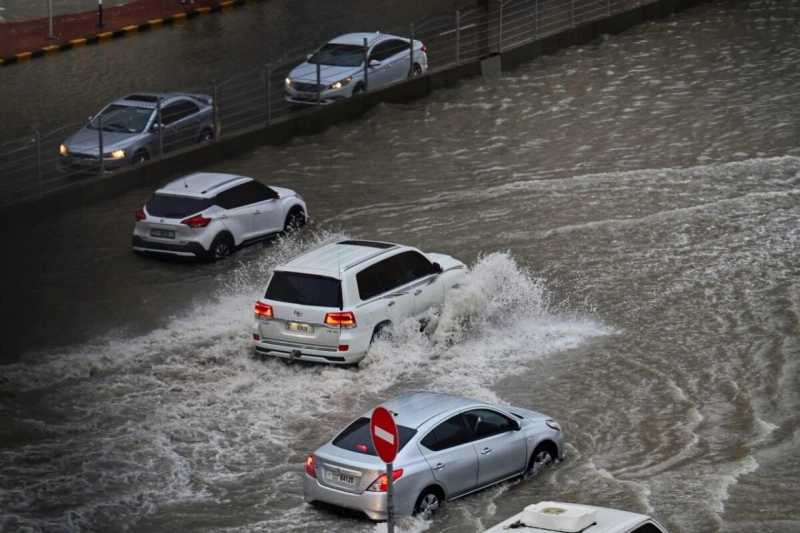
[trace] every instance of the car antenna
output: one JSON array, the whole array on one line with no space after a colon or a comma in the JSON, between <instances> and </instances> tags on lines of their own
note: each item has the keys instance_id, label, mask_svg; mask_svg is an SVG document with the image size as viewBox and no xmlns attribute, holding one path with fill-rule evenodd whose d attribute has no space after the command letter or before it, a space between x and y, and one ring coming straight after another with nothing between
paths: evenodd
<instances>
[{"instance_id":1,"label":"car antenna","mask_svg":"<svg viewBox=\"0 0 800 533\"><path fill-rule=\"evenodd\" d=\"M183 180L185 188L188 188L188 185L186 180L186 176L184 174L183 179Z\"/></svg>"}]
</instances>

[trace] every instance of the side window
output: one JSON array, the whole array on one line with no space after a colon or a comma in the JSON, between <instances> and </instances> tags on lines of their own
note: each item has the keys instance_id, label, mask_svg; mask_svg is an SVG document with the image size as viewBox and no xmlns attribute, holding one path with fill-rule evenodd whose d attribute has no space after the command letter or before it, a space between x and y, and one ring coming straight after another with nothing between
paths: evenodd
<instances>
[{"instance_id":1,"label":"side window","mask_svg":"<svg viewBox=\"0 0 800 533\"><path fill-rule=\"evenodd\" d=\"M652 523L647 523L633 530L631 533L665 533L658 527Z\"/></svg>"},{"instance_id":2,"label":"side window","mask_svg":"<svg viewBox=\"0 0 800 533\"><path fill-rule=\"evenodd\" d=\"M411 251L401 253L397 256L400 263L401 269L405 283L411 282L431 274L434 272L432 263L419 252Z\"/></svg>"},{"instance_id":3,"label":"side window","mask_svg":"<svg viewBox=\"0 0 800 533\"><path fill-rule=\"evenodd\" d=\"M494 411L481 409L467 412L463 416L468 429L472 435L472 440L478 440L510 431L516 427L515 423L508 418Z\"/></svg>"},{"instance_id":4,"label":"side window","mask_svg":"<svg viewBox=\"0 0 800 533\"><path fill-rule=\"evenodd\" d=\"M384 61L392 55L392 41L385 41L376 45L370 54L370 60L375 60Z\"/></svg>"},{"instance_id":5,"label":"side window","mask_svg":"<svg viewBox=\"0 0 800 533\"><path fill-rule=\"evenodd\" d=\"M269 200L276 199L280 196L276 192L269 187L261 183L256 181L252 181L245 185L250 185L258 202L266 201Z\"/></svg>"},{"instance_id":6,"label":"side window","mask_svg":"<svg viewBox=\"0 0 800 533\"><path fill-rule=\"evenodd\" d=\"M248 191L246 187L251 181L221 192L216 197L215 204L225 209L233 209L253 203L253 193L252 189Z\"/></svg>"},{"instance_id":7,"label":"side window","mask_svg":"<svg viewBox=\"0 0 800 533\"><path fill-rule=\"evenodd\" d=\"M432 451L439 451L454 447L469 442L469 434L464 425L461 415L456 415L445 421L440 424L429 433L421 440L421 444L426 448Z\"/></svg>"},{"instance_id":8,"label":"side window","mask_svg":"<svg viewBox=\"0 0 800 533\"><path fill-rule=\"evenodd\" d=\"M166 126L171 124L179 120L180 116L180 109L178 103L173 103L165 106L161 109L161 123Z\"/></svg>"},{"instance_id":9,"label":"side window","mask_svg":"<svg viewBox=\"0 0 800 533\"><path fill-rule=\"evenodd\" d=\"M360 299L365 300L391 290L405 283L401 268L402 264L401 254L385 259L363 270L356 275Z\"/></svg>"},{"instance_id":10,"label":"side window","mask_svg":"<svg viewBox=\"0 0 800 533\"><path fill-rule=\"evenodd\" d=\"M387 59L393 56L408 50L410 46L408 42L401 41L401 40L394 39L387 42L387 48L385 54Z\"/></svg>"}]
</instances>

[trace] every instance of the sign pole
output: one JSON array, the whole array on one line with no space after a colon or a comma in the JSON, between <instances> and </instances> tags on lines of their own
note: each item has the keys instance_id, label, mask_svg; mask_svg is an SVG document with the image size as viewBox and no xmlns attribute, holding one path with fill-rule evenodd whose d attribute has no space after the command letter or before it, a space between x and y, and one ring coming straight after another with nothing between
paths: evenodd
<instances>
[{"instance_id":1,"label":"sign pole","mask_svg":"<svg viewBox=\"0 0 800 533\"><path fill-rule=\"evenodd\" d=\"M386 463L387 485L388 483L387 490L387 533L394 533L394 517L393 494L393 463Z\"/></svg>"}]
</instances>

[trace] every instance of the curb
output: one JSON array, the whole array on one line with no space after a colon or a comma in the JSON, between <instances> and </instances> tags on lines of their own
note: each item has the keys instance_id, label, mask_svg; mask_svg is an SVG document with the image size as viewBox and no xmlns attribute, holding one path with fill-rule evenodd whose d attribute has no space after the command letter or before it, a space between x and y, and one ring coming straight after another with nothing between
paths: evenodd
<instances>
[{"instance_id":1,"label":"curb","mask_svg":"<svg viewBox=\"0 0 800 533\"><path fill-rule=\"evenodd\" d=\"M53 54L57 52L63 52L85 46L97 44L162 27L168 26L204 15L220 12L227 8L241 7L247 3L259 2L264 0L225 0L213 6L201 7L169 16L162 19L154 19L144 23L124 27L118 30L103 32L82 38L78 38L56 45L49 46L33 51L20 53L0 58L0 67L3 67Z\"/></svg>"}]
</instances>

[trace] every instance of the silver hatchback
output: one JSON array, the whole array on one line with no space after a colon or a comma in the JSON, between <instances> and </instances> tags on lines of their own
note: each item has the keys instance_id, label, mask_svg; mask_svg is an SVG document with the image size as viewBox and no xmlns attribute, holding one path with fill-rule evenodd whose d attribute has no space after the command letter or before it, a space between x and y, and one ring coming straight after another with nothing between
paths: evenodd
<instances>
[{"instance_id":1,"label":"silver hatchback","mask_svg":"<svg viewBox=\"0 0 800 533\"><path fill-rule=\"evenodd\" d=\"M414 392L387 402L382 405L394 415L399 435L399 451L393 466L395 515L418 514L426 520L445 502L509 479L533 473L564 458L564 441L560 426L548 416L526 409L484 403L457 396L432 392ZM317 449L307 460L304 481L304 500L309 503L322 503L363 512L372 520L387 520L386 494L387 480L385 466L374 451L370 436L370 411L353 422L331 441Z\"/></svg>"},{"instance_id":2,"label":"silver hatchback","mask_svg":"<svg viewBox=\"0 0 800 533\"><path fill-rule=\"evenodd\" d=\"M113 170L126 165L144 162L165 152L187 147L198 143L212 140L215 136L213 99L209 95L181 93L158 93L142 92L124 97L111 103L90 119L87 125L64 141L60 147L62 168L67 171L96 170L100 165L100 152L102 152L104 170Z\"/></svg>"}]
</instances>

